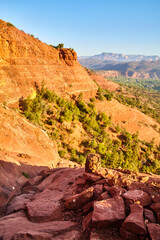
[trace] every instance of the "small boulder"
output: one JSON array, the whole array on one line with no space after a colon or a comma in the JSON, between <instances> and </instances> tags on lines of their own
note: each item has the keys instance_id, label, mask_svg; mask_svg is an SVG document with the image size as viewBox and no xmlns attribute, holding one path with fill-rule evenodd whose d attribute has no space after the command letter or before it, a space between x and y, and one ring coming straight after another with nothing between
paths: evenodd
<instances>
[{"instance_id":1,"label":"small boulder","mask_svg":"<svg viewBox=\"0 0 160 240\"><path fill-rule=\"evenodd\" d=\"M7 208L7 212L5 213L9 214L12 213L16 211L23 210L25 209L25 205L29 202L33 195L31 194L22 194L20 195L15 197L9 204Z\"/></svg>"},{"instance_id":2,"label":"small boulder","mask_svg":"<svg viewBox=\"0 0 160 240\"><path fill-rule=\"evenodd\" d=\"M150 205L150 207L153 211L154 209L154 211L157 215L158 212L160 212L160 202L156 203L154 203Z\"/></svg>"},{"instance_id":3,"label":"small boulder","mask_svg":"<svg viewBox=\"0 0 160 240\"><path fill-rule=\"evenodd\" d=\"M91 200L93 196L93 192L94 188L92 187L91 187L78 194L77 194L66 199L66 203L65 204L67 209L74 209L72 210L82 208L85 204Z\"/></svg>"},{"instance_id":4,"label":"small boulder","mask_svg":"<svg viewBox=\"0 0 160 240\"><path fill-rule=\"evenodd\" d=\"M111 195L106 191L107 192L103 192L97 199L98 201L105 200L111 198Z\"/></svg>"},{"instance_id":5,"label":"small boulder","mask_svg":"<svg viewBox=\"0 0 160 240\"><path fill-rule=\"evenodd\" d=\"M94 172L99 170L101 166L101 161L99 155L95 154L88 154L87 157L85 165L85 172L88 173L94 173Z\"/></svg>"},{"instance_id":6,"label":"small boulder","mask_svg":"<svg viewBox=\"0 0 160 240\"><path fill-rule=\"evenodd\" d=\"M96 184L94 187L94 192L93 193L95 198L97 198L101 193L102 195L103 189L103 185L101 184Z\"/></svg>"},{"instance_id":7,"label":"small boulder","mask_svg":"<svg viewBox=\"0 0 160 240\"><path fill-rule=\"evenodd\" d=\"M147 235L146 227L145 227L143 215L143 207L140 205L136 204L132 204L131 206L130 204L130 211L131 211L129 215L125 220L122 225L122 227L125 231L135 233L133 234L143 235Z\"/></svg>"},{"instance_id":8,"label":"small boulder","mask_svg":"<svg viewBox=\"0 0 160 240\"><path fill-rule=\"evenodd\" d=\"M113 177L113 178L108 179L108 184L110 187L115 185L117 181L117 179Z\"/></svg>"},{"instance_id":9,"label":"small boulder","mask_svg":"<svg viewBox=\"0 0 160 240\"><path fill-rule=\"evenodd\" d=\"M92 212L91 212L83 219L82 226L83 231L85 231L88 227L89 229L90 224L91 226L92 216Z\"/></svg>"},{"instance_id":10,"label":"small boulder","mask_svg":"<svg viewBox=\"0 0 160 240\"><path fill-rule=\"evenodd\" d=\"M152 195L152 200L155 204L156 203L160 202L160 194L156 194L158 195Z\"/></svg>"},{"instance_id":11,"label":"small boulder","mask_svg":"<svg viewBox=\"0 0 160 240\"><path fill-rule=\"evenodd\" d=\"M95 182L101 179L101 177L92 173L84 173L84 179L89 182Z\"/></svg>"},{"instance_id":12,"label":"small boulder","mask_svg":"<svg viewBox=\"0 0 160 240\"><path fill-rule=\"evenodd\" d=\"M84 186L86 183L85 179L81 178L78 178L75 183L76 183L77 186Z\"/></svg>"},{"instance_id":13,"label":"small boulder","mask_svg":"<svg viewBox=\"0 0 160 240\"><path fill-rule=\"evenodd\" d=\"M26 205L27 210L27 214L30 220L36 222L45 222L55 220L59 220L61 216L61 209L60 200L64 199L63 198L63 193L59 191L55 190L51 190L53 191L47 189L47 190L44 191L35 195L32 201L28 202Z\"/></svg>"},{"instance_id":14,"label":"small boulder","mask_svg":"<svg viewBox=\"0 0 160 240\"><path fill-rule=\"evenodd\" d=\"M31 186L33 186L37 184L42 180L42 176L37 176L33 178L30 178L24 185L24 187Z\"/></svg>"},{"instance_id":15,"label":"small boulder","mask_svg":"<svg viewBox=\"0 0 160 240\"><path fill-rule=\"evenodd\" d=\"M126 192L127 190L124 189L120 187L116 186L112 186L112 188L111 186L109 191L112 197L113 196L119 195L119 196Z\"/></svg>"},{"instance_id":16,"label":"small boulder","mask_svg":"<svg viewBox=\"0 0 160 240\"><path fill-rule=\"evenodd\" d=\"M10 201L12 198L16 196L16 192L13 188L13 191L10 191L1 187L0 188L0 214L2 214L5 209L7 205Z\"/></svg>"},{"instance_id":17,"label":"small boulder","mask_svg":"<svg viewBox=\"0 0 160 240\"><path fill-rule=\"evenodd\" d=\"M94 207L92 218L93 223L99 226L111 225L113 223L118 223L122 222L125 217L125 208L123 199L119 196L116 196L116 197L105 200L100 201L96 201L95 200L93 209Z\"/></svg>"},{"instance_id":18,"label":"small boulder","mask_svg":"<svg viewBox=\"0 0 160 240\"><path fill-rule=\"evenodd\" d=\"M104 184L104 191L105 191L109 192L110 188L111 187L106 184Z\"/></svg>"},{"instance_id":19,"label":"small boulder","mask_svg":"<svg viewBox=\"0 0 160 240\"><path fill-rule=\"evenodd\" d=\"M160 224L152 223L151 223L147 224L148 231L151 239L152 240L159 240L160 238Z\"/></svg>"},{"instance_id":20,"label":"small boulder","mask_svg":"<svg viewBox=\"0 0 160 240\"><path fill-rule=\"evenodd\" d=\"M123 194L124 199L125 197L125 202L128 207L131 204L135 203L139 203L143 206L147 206L147 205L151 204L151 197L145 192L141 190L131 190L127 191L127 192Z\"/></svg>"},{"instance_id":21,"label":"small boulder","mask_svg":"<svg viewBox=\"0 0 160 240\"><path fill-rule=\"evenodd\" d=\"M152 211L147 209L144 209L144 214L146 221L147 219L149 223L156 223L156 220L154 215Z\"/></svg>"}]
</instances>

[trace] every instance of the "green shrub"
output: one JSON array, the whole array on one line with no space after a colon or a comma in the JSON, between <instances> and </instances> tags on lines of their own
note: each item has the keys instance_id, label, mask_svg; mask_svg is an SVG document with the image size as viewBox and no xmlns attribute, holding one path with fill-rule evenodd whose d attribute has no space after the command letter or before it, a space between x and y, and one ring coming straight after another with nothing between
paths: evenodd
<instances>
[{"instance_id":1,"label":"green shrub","mask_svg":"<svg viewBox=\"0 0 160 240\"><path fill-rule=\"evenodd\" d=\"M59 150L58 153L61 158L64 158L67 152L64 150Z\"/></svg>"},{"instance_id":2,"label":"green shrub","mask_svg":"<svg viewBox=\"0 0 160 240\"><path fill-rule=\"evenodd\" d=\"M7 106L7 101L4 101L3 103L3 107L6 108Z\"/></svg>"},{"instance_id":3,"label":"green shrub","mask_svg":"<svg viewBox=\"0 0 160 240\"><path fill-rule=\"evenodd\" d=\"M55 125L55 120L51 118L49 118L44 122L50 125Z\"/></svg>"},{"instance_id":4,"label":"green shrub","mask_svg":"<svg viewBox=\"0 0 160 240\"><path fill-rule=\"evenodd\" d=\"M28 179L29 178L30 178L29 174L25 172L22 172L22 175Z\"/></svg>"},{"instance_id":5,"label":"green shrub","mask_svg":"<svg viewBox=\"0 0 160 240\"><path fill-rule=\"evenodd\" d=\"M62 43L58 44L56 47L57 49L61 49L64 48L64 44Z\"/></svg>"},{"instance_id":6,"label":"green shrub","mask_svg":"<svg viewBox=\"0 0 160 240\"><path fill-rule=\"evenodd\" d=\"M95 102L96 100L93 96L91 99L90 97L90 102Z\"/></svg>"},{"instance_id":7,"label":"green shrub","mask_svg":"<svg viewBox=\"0 0 160 240\"><path fill-rule=\"evenodd\" d=\"M10 27L15 27L12 23L8 22L7 21L7 26Z\"/></svg>"}]
</instances>

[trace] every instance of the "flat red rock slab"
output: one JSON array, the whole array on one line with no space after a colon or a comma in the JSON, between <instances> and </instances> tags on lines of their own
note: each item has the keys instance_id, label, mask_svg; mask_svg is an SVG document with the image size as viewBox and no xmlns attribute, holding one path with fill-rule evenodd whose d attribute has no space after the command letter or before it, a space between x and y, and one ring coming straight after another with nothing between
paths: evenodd
<instances>
[{"instance_id":1,"label":"flat red rock slab","mask_svg":"<svg viewBox=\"0 0 160 240\"><path fill-rule=\"evenodd\" d=\"M29 230L35 232L52 234L50 235L54 236L60 234L62 234L62 231L68 231L72 230L72 228L76 226L76 223L69 221L57 221L38 223L30 222L27 218L24 213L21 213L19 212L14 214L8 215L5 217L0 218L0 239L7 240L12 240L14 236L15 236L17 232L26 232Z\"/></svg>"},{"instance_id":2,"label":"flat red rock slab","mask_svg":"<svg viewBox=\"0 0 160 240\"><path fill-rule=\"evenodd\" d=\"M147 235L146 227L145 227L143 215L143 207L140 205L136 204L132 204L131 206L130 204L130 208L131 212L127 218L125 220L122 225L122 228L126 231L131 232L138 235Z\"/></svg>"},{"instance_id":3,"label":"flat red rock slab","mask_svg":"<svg viewBox=\"0 0 160 240\"><path fill-rule=\"evenodd\" d=\"M151 197L145 192L141 190L131 190L127 191L127 192L123 194L124 199L125 198L127 206L128 205L129 205L133 203L139 203L143 206L147 206L147 205L151 204Z\"/></svg>"},{"instance_id":4,"label":"flat red rock slab","mask_svg":"<svg viewBox=\"0 0 160 240\"><path fill-rule=\"evenodd\" d=\"M151 223L147 224L148 231L151 239L152 240L159 240L160 238L160 224L152 223Z\"/></svg>"},{"instance_id":5,"label":"flat red rock slab","mask_svg":"<svg viewBox=\"0 0 160 240\"><path fill-rule=\"evenodd\" d=\"M61 215L61 212L60 201L63 197L63 193L55 190L46 190L43 192L35 195L33 201L28 202L26 206L27 208L27 214L30 220L36 222L43 222L55 220L59 220Z\"/></svg>"},{"instance_id":6,"label":"flat red rock slab","mask_svg":"<svg viewBox=\"0 0 160 240\"><path fill-rule=\"evenodd\" d=\"M95 182L101 179L101 177L97 175L96 175L93 173L84 173L84 177L86 181L93 182Z\"/></svg>"},{"instance_id":7,"label":"flat red rock slab","mask_svg":"<svg viewBox=\"0 0 160 240\"><path fill-rule=\"evenodd\" d=\"M94 207L92 218L93 223L94 223L100 226L111 225L109 224L116 223L122 221L125 217L125 207L123 199L119 196L116 196L116 197L100 201L96 201L95 200L93 209Z\"/></svg>"},{"instance_id":8,"label":"flat red rock slab","mask_svg":"<svg viewBox=\"0 0 160 240\"><path fill-rule=\"evenodd\" d=\"M25 209L25 204L27 204L29 202L33 195L31 194L22 194L18 196L17 196L10 202L8 207L7 208L7 214L13 213L13 212Z\"/></svg>"}]
</instances>

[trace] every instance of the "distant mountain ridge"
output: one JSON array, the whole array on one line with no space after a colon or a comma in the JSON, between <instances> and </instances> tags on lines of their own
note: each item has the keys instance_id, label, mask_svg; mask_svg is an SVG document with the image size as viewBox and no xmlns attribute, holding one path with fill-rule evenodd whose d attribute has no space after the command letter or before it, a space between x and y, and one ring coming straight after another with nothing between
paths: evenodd
<instances>
[{"instance_id":1,"label":"distant mountain ridge","mask_svg":"<svg viewBox=\"0 0 160 240\"><path fill-rule=\"evenodd\" d=\"M110 53L102 53L102 54L89 57L80 57L78 58L80 63L85 67L95 70L112 71L118 71L120 76L121 75L125 76L127 77L140 78L149 78L160 79L160 57L158 56L153 56L133 55L114 54ZM107 77L109 73L107 71Z\"/></svg>"},{"instance_id":2,"label":"distant mountain ridge","mask_svg":"<svg viewBox=\"0 0 160 240\"><path fill-rule=\"evenodd\" d=\"M83 59L96 59L104 61L117 61L124 62L141 61L155 61L160 60L160 56L156 55L151 56L139 55L129 55L113 53L108 53L104 52L102 53L97 55L91 56L83 56L79 57L80 62Z\"/></svg>"}]
</instances>

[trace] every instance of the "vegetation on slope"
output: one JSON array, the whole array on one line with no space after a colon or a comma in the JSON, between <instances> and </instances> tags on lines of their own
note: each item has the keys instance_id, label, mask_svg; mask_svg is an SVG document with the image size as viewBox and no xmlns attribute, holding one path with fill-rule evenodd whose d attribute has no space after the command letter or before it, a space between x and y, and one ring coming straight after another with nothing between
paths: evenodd
<instances>
[{"instance_id":1,"label":"vegetation on slope","mask_svg":"<svg viewBox=\"0 0 160 240\"><path fill-rule=\"evenodd\" d=\"M66 100L58 96L53 92L49 91L43 84L42 87L39 91L38 89L35 98L28 97L27 99L20 101L20 107L22 112L26 118L42 127L52 139L57 141L60 156L70 160L75 161L81 164L85 164L85 158L88 153L98 153L101 157L103 165L104 166L116 168L130 169L134 171L149 171L160 174L160 146L154 146L153 140L151 143L141 142L138 138L138 134L131 134L125 130L122 130L118 125L114 126L111 121L111 118L104 113L96 111L94 103L95 99L93 97L89 102L85 103L82 98L82 94L75 100ZM110 92L99 89L96 98L105 98L110 100L111 96ZM109 134L109 130L115 133L115 138L112 140ZM75 133L79 127L81 134L78 138Z\"/></svg>"},{"instance_id":2,"label":"vegetation on slope","mask_svg":"<svg viewBox=\"0 0 160 240\"><path fill-rule=\"evenodd\" d=\"M149 116L153 118L159 123L160 123L160 80L146 79L137 79L121 77L115 77L110 78L106 78L117 83L121 85L119 92L115 93L115 97L119 102L132 107L137 107L140 111Z\"/></svg>"}]
</instances>

